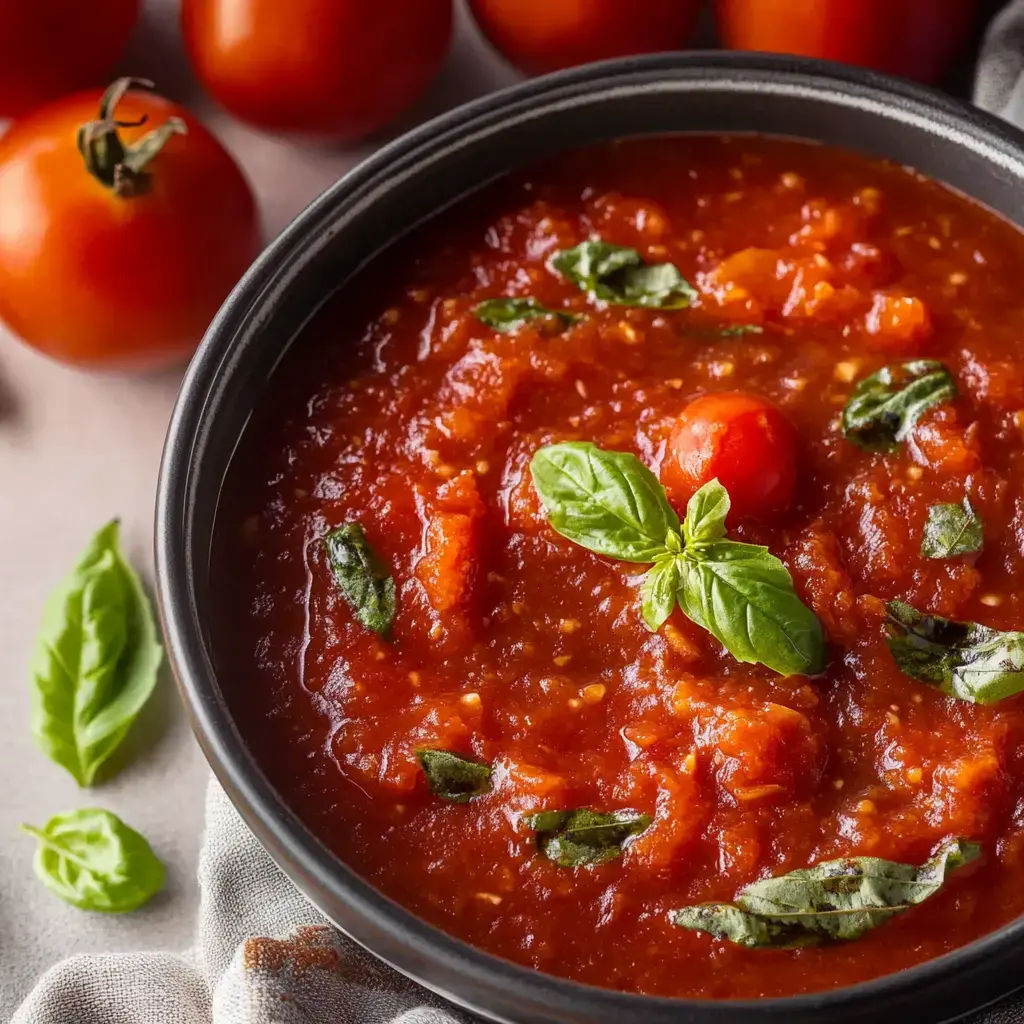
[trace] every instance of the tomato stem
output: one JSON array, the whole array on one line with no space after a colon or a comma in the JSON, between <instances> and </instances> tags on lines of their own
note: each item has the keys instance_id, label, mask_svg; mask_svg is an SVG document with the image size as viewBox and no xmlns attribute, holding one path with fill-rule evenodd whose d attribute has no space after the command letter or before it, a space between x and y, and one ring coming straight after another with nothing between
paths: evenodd
<instances>
[{"instance_id":1,"label":"tomato stem","mask_svg":"<svg viewBox=\"0 0 1024 1024\"><path fill-rule=\"evenodd\" d=\"M143 79L124 77L113 82L104 93L101 99L98 119L82 125L78 130L77 145L88 171L94 178L122 199L140 194L148 188L150 181L148 166L174 135L188 133L183 119L171 117L132 145L125 145L118 132L119 128L138 127L148 122L146 114L136 121L116 120L114 114L117 106L131 88L153 89L153 83Z\"/></svg>"}]
</instances>

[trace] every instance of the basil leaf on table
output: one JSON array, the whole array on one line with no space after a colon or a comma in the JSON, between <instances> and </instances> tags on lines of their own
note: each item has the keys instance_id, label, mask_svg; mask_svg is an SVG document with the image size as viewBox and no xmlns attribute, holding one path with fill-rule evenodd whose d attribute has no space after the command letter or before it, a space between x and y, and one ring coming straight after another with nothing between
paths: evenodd
<instances>
[{"instance_id":1,"label":"basil leaf on table","mask_svg":"<svg viewBox=\"0 0 1024 1024\"><path fill-rule=\"evenodd\" d=\"M443 799L457 803L467 803L473 797L490 792L492 769L488 764L459 756L451 751L421 748L414 751L426 777L431 793Z\"/></svg>"},{"instance_id":2,"label":"basil leaf on table","mask_svg":"<svg viewBox=\"0 0 1024 1024\"><path fill-rule=\"evenodd\" d=\"M922 538L921 551L922 556L933 559L947 558L980 551L983 546L983 525L981 519L974 511L968 499L964 497L963 504L937 503L930 506Z\"/></svg>"},{"instance_id":3,"label":"basil leaf on table","mask_svg":"<svg viewBox=\"0 0 1024 1024\"><path fill-rule=\"evenodd\" d=\"M629 810L623 810L607 813L584 808L568 811L544 811L524 816L525 823L537 833L538 846L546 857L564 868L607 863L619 857L628 839L644 831L651 823L651 816Z\"/></svg>"},{"instance_id":4,"label":"basil leaf on table","mask_svg":"<svg viewBox=\"0 0 1024 1024\"><path fill-rule=\"evenodd\" d=\"M52 817L42 829L21 825L22 831L36 838L39 844L35 855L34 868L37 877L57 896L80 909L112 913L128 912L142 905L163 888L165 876L164 868L144 837L109 812L101 809L83 809Z\"/></svg>"},{"instance_id":5,"label":"basil leaf on table","mask_svg":"<svg viewBox=\"0 0 1024 1024\"><path fill-rule=\"evenodd\" d=\"M980 853L978 845L960 838L944 842L932 857L920 867L869 857L858 857L835 860L773 878L758 881L741 889L733 903L708 903L672 911L669 915L670 922L686 929L705 932L748 948L792 948L854 939L935 894L952 871L976 859Z\"/></svg>"},{"instance_id":6,"label":"basil leaf on table","mask_svg":"<svg viewBox=\"0 0 1024 1024\"><path fill-rule=\"evenodd\" d=\"M567 442L540 448L531 459L530 470L534 485L548 514L549 522L558 533L596 553L630 562L651 562L666 549L666 536L671 532L678 533L679 519L667 500L664 489L652 472L633 454L602 450L588 442Z\"/></svg>"},{"instance_id":7,"label":"basil leaf on table","mask_svg":"<svg viewBox=\"0 0 1024 1024\"><path fill-rule=\"evenodd\" d=\"M698 294L672 263L647 264L637 250L593 239L572 248L556 253L551 262L554 269L593 297L614 305L666 309L677 309L689 307Z\"/></svg>"},{"instance_id":8,"label":"basil leaf on table","mask_svg":"<svg viewBox=\"0 0 1024 1024\"><path fill-rule=\"evenodd\" d=\"M909 435L915 423L928 408L957 398L957 388L947 368L940 362L932 360L915 360L885 367L860 381L854 389L843 412L842 423L844 437L869 451L887 451L896 449Z\"/></svg>"},{"instance_id":9,"label":"basil leaf on table","mask_svg":"<svg viewBox=\"0 0 1024 1024\"><path fill-rule=\"evenodd\" d=\"M816 674L824 665L824 635L816 615L797 598L789 572L766 548L726 539L726 520L730 507L729 494L716 479L704 485L690 498L682 528L660 482L634 455L600 450L590 443L570 442L539 448L530 463L534 484L554 530L595 553L625 561L655 563L640 586L641 610L646 625L654 632L668 619L675 601L687 616L711 633L739 661L761 663L781 674Z\"/></svg>"},{"instance_id":10,"label":"basil leaf on table","mask_svg":"<svg viewBox=\"0 0 1024 1024\"><path fill-rule=\"evenodd\" d=\"M900 671L911 678L934 686L949 696L972 703L991 704L1024 691L1024 633L998 630L974 623L957 621L922 613L900 600L887 603L886 636L887 644Z\"/></svg>"},{"instance_id":11,"label":"basil leaf on table","mask_svg":"<svg viewBox=\"0 0 1024 1024\"><path fill-rule=\"evenodd\" d=\"M513 333L531 321L546 319L552 317L558 318L565 327L584 319L581 315L561 310L554 310L545 307L532 297L520 298L507 297L486 300L478 304L473 310L474 316L484 324L501 333Z\"/></svg>"},{"instance_id":12,"label":"basil leaf on table","mask_svg":"<svg viewBox=\"0 0 1024 1024\"><path fill-rule=\"evenodd\" d=\"M387 567L375 553L367 541L362 526L358 523L347 523L325 534L324 541L333 577L356 618L361 624L383 636L390 632L396 609L396 590L394 580Z\"/></svg>"},{"instance_id":13,"label":"basil leaf on table","mask_svg":"<svg viewBox=\"0 0 1024 1024\"><path fill-rule=\"evenodd\" d=\"M48 597L31 669L33 683L31 728L38 745L54 761L66 769L81 786L91 786L100 768L121 743L154 689L163 656L151 607L139 578L120 552L118 523L115 519L96 534L69 577Z\"/></svg>"}]
</instances>

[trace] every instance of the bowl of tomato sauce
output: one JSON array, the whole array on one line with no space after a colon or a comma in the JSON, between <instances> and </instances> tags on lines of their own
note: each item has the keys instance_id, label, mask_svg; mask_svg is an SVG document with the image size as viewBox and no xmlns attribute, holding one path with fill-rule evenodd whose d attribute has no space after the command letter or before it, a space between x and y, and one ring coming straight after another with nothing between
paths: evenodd
<instances>
[{"instance_id":1,"label":"bowl of tomato sauce","mask_svg":"<svg viewBox=\"0 0 1024 1024\"><path fill-rule=\"evenodd\" d=\"M219 313L187 374L168 435L157 502L158 589L169 652L200 743L236 808L283 870L333 923L401 972L487 1019L506 1022L873 1021L883 1014L946 1021L1011 991L1024 936L1024 610L1014 576L1024 570L1024 320L1017 281L1024 254L1024 151L1017 131L945 96L867 72L782 57L693 53L604 63L537 80L458 109L391 144L315 201L257 261Z\"/></svg>"}]
</instances>

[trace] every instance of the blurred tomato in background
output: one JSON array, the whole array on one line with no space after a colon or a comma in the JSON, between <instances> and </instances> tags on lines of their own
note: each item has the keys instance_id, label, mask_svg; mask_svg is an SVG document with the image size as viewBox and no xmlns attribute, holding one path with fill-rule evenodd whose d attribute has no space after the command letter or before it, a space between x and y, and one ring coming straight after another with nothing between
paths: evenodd
<instances>
[{"instance_id":1,"label":"blurred tomato in background","mask_svg":"<svg viewBox=\"0 0 1024 1024\"><path fill-rule=\"evenodd\" d=\"M139 14L140 0L0 0L0 118L20 116L34 108L67 92L87 86L101 84L120 56Z\"/></svg>"},{"instance_id":2,"label":"blurred tomato in background","mask_svg":"<svg viewBox=\"0 0 1024 1024\"><path fill-rule=\"evenodd\" d=\"M440 68L449 47L453 19L452 0L182 0L182 30L194 70L207 91L233 115L267 131L320 136L347 142L377 131L406 110L417 99Z\"/></svg>"},{"instance_id":3,"label":"blurred tomato in background","mask_svg":"<svg viewBox=\"0 0 1024 1024\"><path fill-rule=\"evenodd\" d=\"M962 45L973 22L976 0L716 0L719 31L724 46L733 49L788 53L827 59L866 67L930 83L940 78Z\"/></svg>"},{"instance_id":4,"label":"blurred tomato in background","mask_svg":"<svg viewBox=\"0 0 1024 1024\"><path fill-rule=\"evenodd\" d=\"M131 80L120 80L112 92L86 91L52 102L17 122L0 138L0 318L33 347L61 361L96 368L150 369L183 360L196 347L216 310L259 251L258 219L252 194L242 173L218 141L188 111L154 94L125 90ZM80 128L86 128L80 150L75 140Z\"/></svg>"},{"instance_id":5,"label":"blurred tomato in background","mask_svg":"<svg viewBox=\"0 0 1024 1024\"><path fill-rule=\"evenodd\" d=\"M470 0L470 7L482 31L497 50L519 69L530 74L538 74L611 57L682 49L693 27L701 4L699 0Z\"/></svg>"}]
</instances>

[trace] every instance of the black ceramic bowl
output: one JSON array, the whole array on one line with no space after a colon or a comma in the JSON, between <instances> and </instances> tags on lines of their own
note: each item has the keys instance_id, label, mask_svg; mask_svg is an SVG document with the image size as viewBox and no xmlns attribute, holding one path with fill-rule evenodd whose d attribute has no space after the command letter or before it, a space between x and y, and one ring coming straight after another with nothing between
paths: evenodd
<instances>
[{"instance_id":1,"label":"black ceramic bowl","mask_svg":"<svg viewBox=\"0 0 1024 1024\"><path fill-rule=\"evenodd\" d=\"M789 1024L888 1020L943 1021L983 1005L1022 983L1014 968L1024 951L1024 921L922 966L854 987L788 999L712 1002L650 998L587 987L532 971L471 948L428 925L374 890L311 835L263 777L231 720L210 659L208 563L219 493L232 452L285 349L321 303L397 237L490 179L552 151L628 136L671 132L762 133L810 139L905 163L966 193L1019 224L1024 224L1024 135L968 106L896 80L848 68L767 56L691 53L603 63L537 80L455 110L390 144L322 195L266 250L227 300L190 366L171 422L159 483L156 530L158 589L167 646L200 743L230 797L269 854L321 911L354 939L407 975L491 1020L519 1024L669 1024L747 1024L768 1019Z\"/></svg>"}]
</instances>

